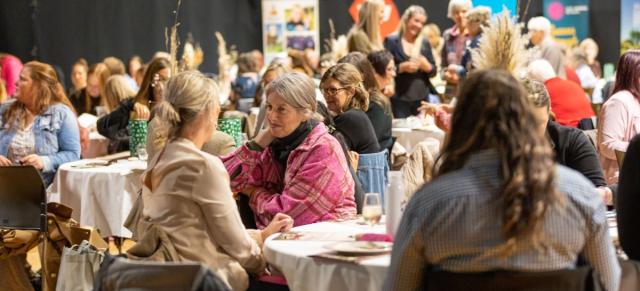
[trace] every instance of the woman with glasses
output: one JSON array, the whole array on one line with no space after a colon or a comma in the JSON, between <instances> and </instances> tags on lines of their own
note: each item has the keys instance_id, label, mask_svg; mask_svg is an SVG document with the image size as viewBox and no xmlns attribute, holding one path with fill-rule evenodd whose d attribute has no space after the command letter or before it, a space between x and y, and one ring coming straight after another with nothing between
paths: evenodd
<instances>
[{"instance_id":1,"label":"woman with glasses","mask_svg":"<svg viewBox=\"0 0 640 291\"><path fill-rule=\"evenodd\" d=\"M155 58L147 67L140 89L135 97L124 100L120 104L114 111L100 118L97 122L97 129L100 134L108 138L110 141L107 152L112 153L129 150L129 132L127 127L131 118L135 119L150 120L151 116L150 111L156 103L162 101L162 97L164 85L171 75L170 64L168 60L164 58Z\"/></svg>"},{"instance_id":2,"label":"woman with glasses","mask_svg":"<svg viewBox=\"0 0 640 291\"><path fill-rule=\"evenodd\" d=\"M264 228L278 212L292 216L295 226L308 224L326 220L351 218L356 215L356 206L354 200L354 181L350 173L345 155L338 141L333 137L317 115L317 102L315 96L315 85L312 79L300 73L285 73L269 84L266 89L266 125L253 140L241 146L238 150L222 159L230 175L232 191L241 193L249 197L249 204L254 213L255 222L258 228Z\"/></svg>"},{"instance_id":3,"label":"woman with glasses","mask_svg":"<svg viewBox=\"0 0 640 291\"><path fill-rule=\"evenodd\" d=\"M366 113L369 107L369 95L364 86L362 76L356 67L348 63L342 63L329 68L323 76L321 80L320 89L326 100L327 106L334 118L336 129L342 133L345 138L348 149L359 154L364 154L377 153L381 151L375 131Z\"/></svg>"}]
</instances>

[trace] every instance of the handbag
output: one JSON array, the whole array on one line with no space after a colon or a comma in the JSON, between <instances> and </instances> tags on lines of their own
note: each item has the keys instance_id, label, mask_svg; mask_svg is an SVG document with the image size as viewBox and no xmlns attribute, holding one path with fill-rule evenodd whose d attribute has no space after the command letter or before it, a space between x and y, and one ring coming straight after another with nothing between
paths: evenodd
<instances>
[{"instance_id":1,"label":"handbag","mask_svg":"<svg viewBox=\"0 0 640 291\"><path fill-rule=\"evenodd\" d=\"M58 278L56 286L56 290L81 291L92 290L95 276L99 269L104 255L88 242L85 240L79 245L74 245L71 247L65 247L62 253L60 268L58 274Z\"/></svg>"}]
</instances>

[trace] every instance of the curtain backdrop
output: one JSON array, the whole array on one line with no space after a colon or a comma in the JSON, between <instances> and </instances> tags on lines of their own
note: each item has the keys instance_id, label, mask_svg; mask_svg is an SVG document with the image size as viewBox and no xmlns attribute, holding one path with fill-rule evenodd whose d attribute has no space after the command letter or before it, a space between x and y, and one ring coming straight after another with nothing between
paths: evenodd
<instances>
[{"instance_id":1,"label":"curtain backdrop","mask_svg":"<svg viewBox=\"0 0 640 291\"><path fill-rule=\"evenodd\" d=\"M157 50L165 50L165 27L172 26L176 4L176 0L17 0L13 1L0 1L0 51L14 54L24 61L35 59L56 65L69 77L70 65L79 57L85 57L90 64L111 55L116 56L126 62L134 54L140 55L146 62ZM199 67L206 72L217 72L217 59L215 31L220 31L230 45L235 45L240 52L262 47L261 14L261 0L183 0L179 13L179 34L182 41L191 33L195 41L199 42L205 53L204 63ZM620 14L620 1L590 0L590 24L591 35L600 45L600 63L616 63L619 56ZM348 11L352 0L319 0L321 41L329 36L328 20L333 19L337 34L345 34L353 23ZM448 0L394 0L401 14L411 4L421 4L428 12L428 21L438 24L442 30L452 25L452 21L446 18ZM542 15L542 0L532 0L526 18Z\"/></svg>"}]
</instances>

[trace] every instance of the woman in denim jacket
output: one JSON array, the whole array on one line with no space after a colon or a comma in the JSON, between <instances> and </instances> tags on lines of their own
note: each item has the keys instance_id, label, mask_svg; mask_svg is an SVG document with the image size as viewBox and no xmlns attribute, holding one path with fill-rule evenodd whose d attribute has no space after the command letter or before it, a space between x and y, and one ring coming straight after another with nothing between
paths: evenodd
<instances>
[{"instance_id":1,"label":"woman in denim jacket","mask_svg":"<svg viewBox=\"0 0 640 291\"><path fill-rule=\"evenodd\" d=\"M80 158L80 142L78 126L73 108L66 96L63 88L56 76L55 70L48 64L32 61L25 65L20 75L16 92L16 100L3 104L0 108L0 166L7 166L19 164L33 166L40 171L45 185L50 185L57 170L60 165Z\"/></svg>"}]
</instances>

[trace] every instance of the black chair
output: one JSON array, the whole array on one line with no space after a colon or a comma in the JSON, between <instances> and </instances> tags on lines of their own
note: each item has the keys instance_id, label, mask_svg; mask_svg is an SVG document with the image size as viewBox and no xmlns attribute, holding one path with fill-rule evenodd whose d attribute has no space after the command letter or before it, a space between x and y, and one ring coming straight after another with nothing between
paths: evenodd
<instances>
[{"instance_id":1,"label":"black chair","mask_svg":"<svg viewBox=\"0 0 640 291\"><path fill-rule=\"evenodd\" d=\"M94 291L128 290L147 291L179 290L192 291L225 291L229 290L226 284L208 268L199 263L191 262L167 262L135 261L120 257L114 257L107 255L104 260L94 282Z\"/></svg>"},{"instance_id":2,"label":"black chair","mask_svg":"<svg viewBox=\"0 0 640 291\"><path fill-rule=\"evenodd\" d=\"M46 207L47 203L44 185L41 177L38 171L32 166L11 166L7 167L0 167L0 228L28 230L38 230L42 232L47 232L47 227L46 220L47 216Z\"/></svg>"},{"instance_id":3,"label":"black chair","mask_svg":"<svg viewBox=\"0 0 640 291\"><path fill-rule=\"evenodd\" d=\"M598 280L593 274L592 268L587 266L574 269L540 272L527 272L497 271L477 273L455 273L443 271L431 271L427 272L425 280L426 287L425 290L434 291L442 290L451 291L465 290L484 291L592 291L603 290Z\"/></svg>"}]
</instances>

